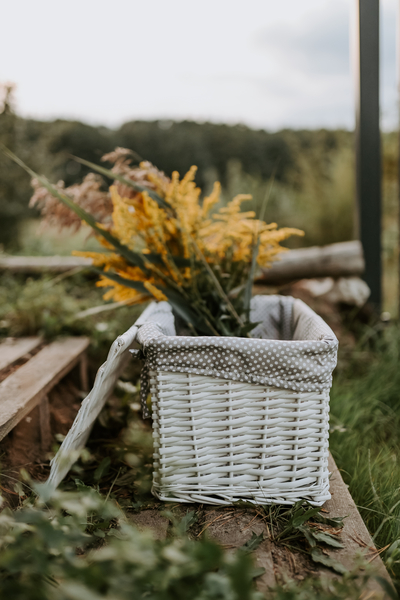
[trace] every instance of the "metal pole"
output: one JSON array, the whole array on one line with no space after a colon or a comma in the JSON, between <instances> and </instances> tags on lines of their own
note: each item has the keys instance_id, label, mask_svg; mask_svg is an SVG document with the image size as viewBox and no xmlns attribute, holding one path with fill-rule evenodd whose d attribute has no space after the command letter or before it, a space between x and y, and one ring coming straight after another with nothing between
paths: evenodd
<instances>
[{"instance_id":1,"label":"metal pole","mask_svg":"<svg viewBox=\"0 0 400 600\"><path fill-rule=\"evenodd\" d=\"M400 322L400 111L399 113L399 117L398 148L398 205L399 209L398 222L397 250L398 270L398 286L397 290L398 294L398 312L397 317ZM400 101L399 103L400 95L400 8L398 5L398 11L397 36L396 42L397 42L396 52L397 58L397 75L398 97L399 109L400 107Z\"/></svg>"},{"instance_id":2,"label":"metal pole","mask_svg":"<svg viewBox=\"0 0 400 600\"><path fill-rule=\"evenodd\" d=\"M356 118L356 181L358 216L358 227L359 235L363 248L366 268L364 278L371 290L370 302L379 310L381 306L382 297L381 288L382 269L381 264L381 161L379 111L379 0L356 0L358 13L356 24L357 30L357 83Z\"/></svg>"}]
</instances>

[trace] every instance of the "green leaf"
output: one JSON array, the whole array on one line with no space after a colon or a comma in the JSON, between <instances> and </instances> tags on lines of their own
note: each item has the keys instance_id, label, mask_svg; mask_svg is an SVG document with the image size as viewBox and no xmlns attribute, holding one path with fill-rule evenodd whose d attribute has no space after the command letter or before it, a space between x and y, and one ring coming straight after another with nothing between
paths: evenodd
<instances>
[{"instance_id":1,"label":"green leaf","mask_svg":"<svg viewBox=\"0 0 400 600\"><path fill-rule=\"evenodd\" d=\"M190 511L183 517L178 526L178 530L182 533L186 533L197 521L198 519L198 515L194 512L196 511Z\"/></svg>"},{"instance_id":2,"label":"green leaf","mask_svg":"<svg viewBox=\"0 0 400 600\"><path fill-rule=\"evenodd\" d=\"M311 547L316 547L316 540L312 532L309 527L303 526L299 526L298 529L304 536Z\"/></svg>"},{"instance_id":3,"label":"green leaf","mask_svg":"<svg viewBox=\"0 0 400 600\"><path fill-rule=\"evenodd\" d=\"M96 469L93 476L94 481L98 482L103 476L107 473L111 463L111 461L110 457L105 457L100 463Z\"/></svg>"},{"instance_id":4,"label":"green leaf","mask_svg":"<svg viewBox=\"0 0 400 600\"><path fill-rule=\"evenodd\" d=\"M376 581L378 582L388 596L393 600L399 600L399 596L395 589L388 580L380 576L375 576Z\"/></svg>"},{"instance_id":5,"label":"green leaf","mask_svg":"<svg viewBox=\"0 0 400 600\"><path fill-rule=\"evenodd\" d=\"M321 509L317 508L313 508L305 511L304 510L300 503L300 508L294 510L293 515L281 533L277 536L276 540L283 539L295 529L297 529L316 514ZM296 509L297 504L292 508Z\"/></svg>"},{"instance_id":6,"label":"green leaf","mask_svg":"<svg viewBox=\"0 0 400 600\"><path fill-rule=\"evenodd\" d=\"M344 526L344 519L347 517L331 517L333 518L323 516L320 512L313 517L313 520L319 523L320 523L332 526L332 527L341 528Z\"/></svg>"},{"instance_id":7,"label":"green leaf","mask_svg":"<svg viewBox=\"0 0 400 600\"><path fill-rule=\"evenodd\" d=\"M79 163L86 166L111 179L116 180L132 188L141 193L146 192L161 208L168 209L173 209L170 205L154 191L129 179L106 168L86 160L78 157L72 156L73 159Z\"/></svg>"},{"instance_id":8,"label":"green leaf","mask_svg":"<svg viewBox=\"0 0 400 600\"><path fill-rule=\"evenodd\" d=\"M91 492L95 491L89 486L88 486L78 479L75 479L74 481L78 491L81 492L85 492L89 491Z\"/></svg>"},{"instance_id":9,"label":"green leaf","mask_svg":"<svg viewBox=\"0 0 400 600\"><path fill-rule=\"evenodd\" d=\"M105 536L105 532L99 529L98 529L93 532L93 535L100 538L104 538Z\"/></svg>"},{"instance_id":10,"label":"green leaf","mask_svg":"<svg viewBox=\"0 0 400 600\"><path fill-rule=\"evenodd\" d=\"M260 322L254 323L247 322L240 330L240 337L246 337L248 332L249 334L256 326L260 324Z\"/></svg>"},{"instance_id":11,"label":"green leaf","mask_svg":"<svg viewBox=\"0 0 400 600\"><path fill-rule=\"evenodd\" d=\"M320 508L314 508L308 510L302 514L296 515L291 519L290 523L294 529L298 527L310 519L316 514L320 511Z\"/></svg>"},{"instance_id":12,"label":"green leaf","mask_svg":"<svg viewBox=\"0 0 400 600\"><path fill-rule=\"evenodd\" d=\"M313 535L316 540L324 543L330 546L337 548L344 548L344 545L334 536L328 533L324 532L315 531L311 530Z\"/></svg>"},{"instance_id":13,"label":"green leaf","mask_svg":"<svg viewBox=\"0 0 400 600\"><path fill-rule=\"evenodd\" d=\"M266 569L262 567L257 567L259 568L255 568L251 571L251 575L252 579L254 579L262 575L266 572Z\"/></svg>"},{"instance_id":14,"label":"green leaf","mask_svg":"<svg viewBox=\"0 0 400 600\"><path fill-rule=\"evenodd\" d=\"M394 552L399 550L400 543L400 539L398 539L394 541L387 550L386 552L386 556L389 556L394 553ZM397 551L396 554L398 553Z\"/></svg>"},{"instance_id":15,"label":"green leaf","mask_svg":"<svg viewBox=\"0 0 400 600\"><path fill-rule=\"evenodd\" d=\"M240 547L240 550L246 553L250 553L256 550L262 542L264 538L263 532L259 535L255 534L257 533L252 532L252 536L244 545Z\"/></svg>"},{"instance_id":16,"label":"green leaf","mask_svg":"<svg viewBox=\"0 0 400 600\"><path fill-rule=\"evenodd\" d=\"M186 300L176 291L169 288L162 288L158 286L167 297L168 301L179 316L187 322L192 324L195 329L206 335L213 335L212 330L208 326L203 317L193 311Z\"/></svg>"},{"instance_id":17,"label":"green leaf","mask_svg":"<svg viewBox=\"0 0 400 600\"><path fill-rule=\"evenodd\" d=\"M311 552L311 557L314 562L322 564L327 567L328 567L340 574L344 574L348 572L344 565L330 556L325 555L319 548L313 548Z\"/></svg>"},{"instance_id":18,"label":"green leaf","mask_svg":"<svg viewBox=\"0 0 400 600\"><path fill-rule=\"evenodd\" d=\"M103 530L103 531L109 528L110 526L110 520L107 520L97 523L96 524L97 529Z\"/></svg>"}]
</instances>

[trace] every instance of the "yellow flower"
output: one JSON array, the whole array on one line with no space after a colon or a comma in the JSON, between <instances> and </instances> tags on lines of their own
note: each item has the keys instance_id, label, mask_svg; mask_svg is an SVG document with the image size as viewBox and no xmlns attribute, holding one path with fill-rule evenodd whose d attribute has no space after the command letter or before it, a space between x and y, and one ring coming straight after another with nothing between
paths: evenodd
<instances>
[{"instance_id":1,"label":"yellow flower","mask_svg":"<svg viewBox=\"0 0 400 600\"><path fill-rule=\"evenodd\" d=\"M166 301L169 299L161 291L148 281L146 281L145 283L144 281L144 286L154 297L157 301Z\"/></svg>"},{"instance_id":2,"label":"yellow flower","mask_svg":"<svg viewBox=\"0 0 400 600\"><path fill-rule=\"evenodd\" d=\"M91 258L94 265L102 268L104 273L97 286L109 288L103 298L130 303L138 303L153 298L159 301L167 300L166 296L157 286L161 285L184 291L184 296L190 298L200 279L202 285L212 285L201 268L193 246L193 239L215 272L220 273L229 288L229 277L235 278L235 287L241 282L237 278L246 275L256 239L259 239L258 265L267 266L275 260L280 253L287 250L279 244L292 235L304 235L301 231L289 228L278 229L275 223L268 224L257 220L254 211L241 211L242 202L252 199L249 195L239 194L213 214L212 210L220 201L221 185L216 182L210 195L201 202L201 191L194 182L197 167L192 167L181 180L175 171L170 180L147 163L141 163L141 167L146 173L147 179L170 208L162 208L146 191L135 193L130 197L123 197L118 192L129 195L129 188L111 186L110 193L113 206L112 222L108 228L121 243L142 254L145 261L145 269L130 265L111 245L99 236L99 240L110 252L78 252L74 254ZM127 279L142 282L148 293L141 293L108 278L106 273L112 271ZM190 259L190 263L180 264L175 257ZM150 259L149 255L157 256L159 260ZM210 289L204 289L205 296L209 293Z\"/></svg>"},{"instance_id":3,"label":"yellow flower","mask_svg":"<svg viewBox=\"0 0 400 600\"><path fill-rule=\"evenodd\" d=\"M148 301L149 297L147 294L142 294L136 290L129 288L109 279L105 276L101 276L100 280L96 284L97 287L105 287L110 288L103 296L103 300L110 300L112 299L117 302L123 302L127 304L136 304Z\"/></svg>"}]
</instances>

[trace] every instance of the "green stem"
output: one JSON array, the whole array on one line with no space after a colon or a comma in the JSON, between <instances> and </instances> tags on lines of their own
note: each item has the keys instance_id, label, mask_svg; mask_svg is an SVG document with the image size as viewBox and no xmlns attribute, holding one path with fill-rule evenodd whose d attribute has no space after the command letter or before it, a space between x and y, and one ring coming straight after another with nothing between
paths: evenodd
<instances>
[{"instance_id":1,"label":"green stem","mask_svg":"<svg viewBox=\"0 0 400 600\"><path fill-rule=\"evenodd\" d=\"M237 313L230 300L224 291L221 285L205 258L204 255L198 246L196 242L192 236L190 236L195 250L206 269L212 280L220 297L226 304L229 311L236 320L241 327L244 327L244 322Z\"/></svg>"}]
</instances>

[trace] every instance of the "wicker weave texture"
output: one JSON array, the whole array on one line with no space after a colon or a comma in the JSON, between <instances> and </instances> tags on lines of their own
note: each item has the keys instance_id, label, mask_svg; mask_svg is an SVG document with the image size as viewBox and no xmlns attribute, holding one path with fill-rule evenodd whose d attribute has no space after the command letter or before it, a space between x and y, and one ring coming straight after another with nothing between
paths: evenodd
<instances>
[{"instance_id":1,"label":"wicker weave texture","mask_svg":"<svg viewBox=\"0 0 400 600\"><path fill-rule=\"evenodd\" d=\"M230 504L241 499L261 504L277 503L291 504L303 498L318 506L329 499L328 445L329 392L298 392L186 373L169 373L159 370L150 372L150 378L153 415L154 458L153 493L161 500L215 504Z\"/></svg>"}]
</instances>

